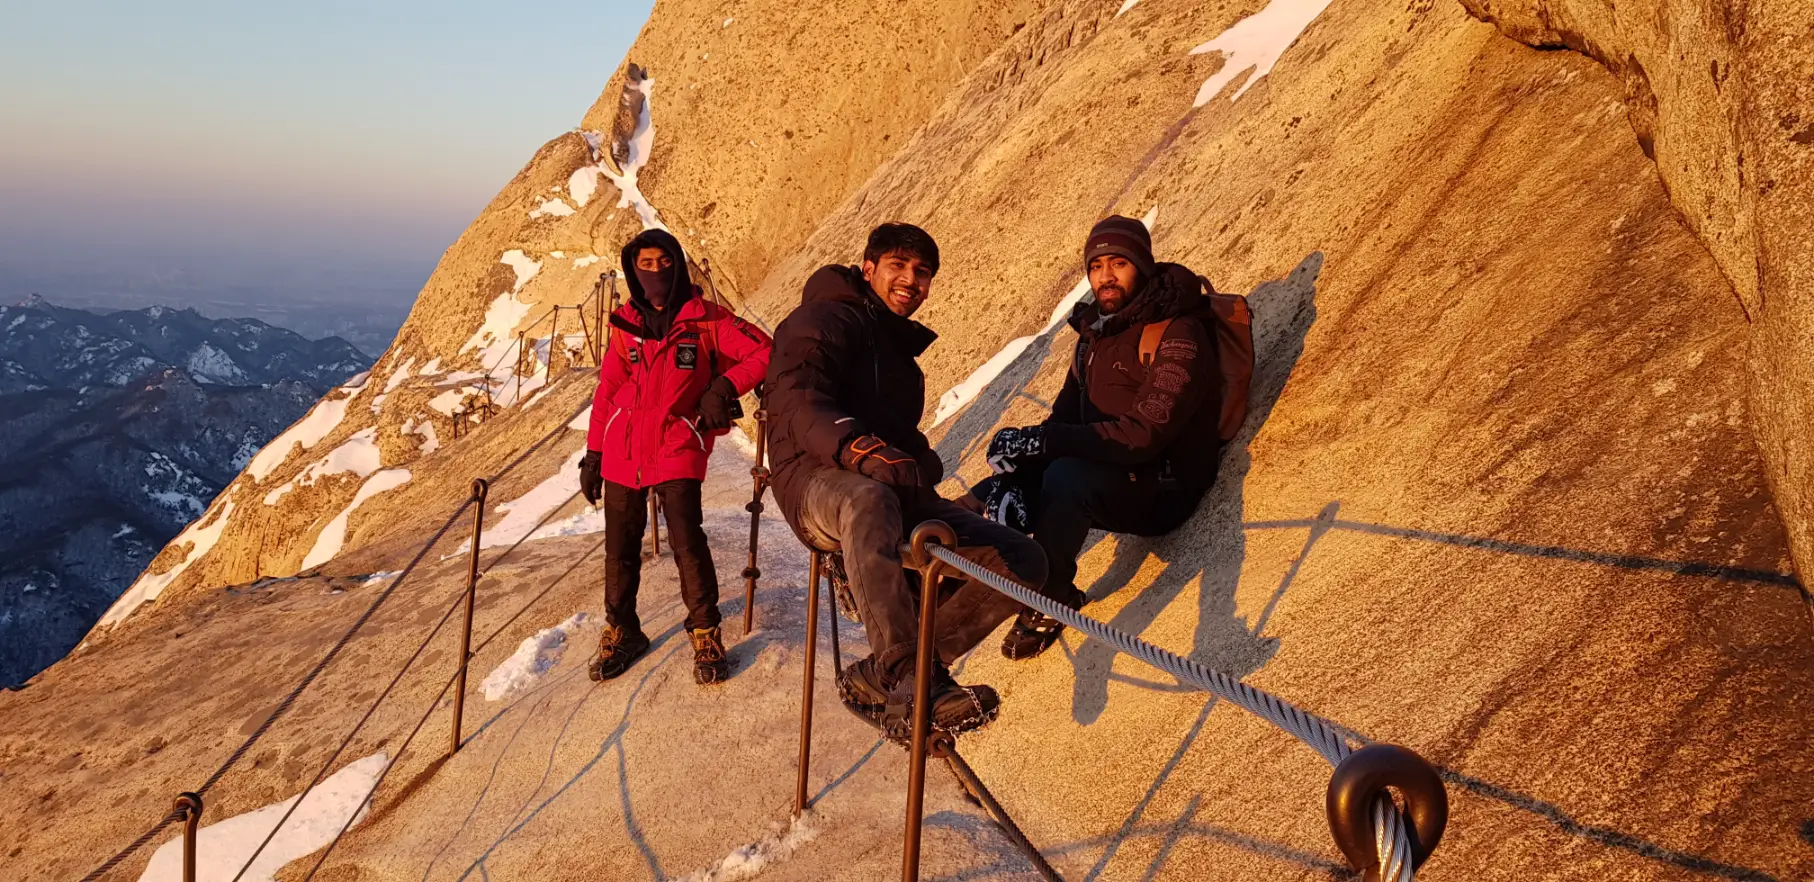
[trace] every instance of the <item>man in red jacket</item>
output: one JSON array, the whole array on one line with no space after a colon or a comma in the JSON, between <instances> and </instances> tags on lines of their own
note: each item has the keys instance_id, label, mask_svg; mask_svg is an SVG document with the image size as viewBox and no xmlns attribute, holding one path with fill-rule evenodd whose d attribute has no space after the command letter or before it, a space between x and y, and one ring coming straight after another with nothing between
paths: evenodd
<instances>
[{"instance_id":1,"label":"man in red jacket","mask_svg":"<svg viewBox=\"0 0 1814 882\"><path fill-rule=\"evenodd\" d=\"M685 622L695 653L695 679L700 684L718 683L729 674L719 627L717 576L702 525L701 488L715 438L729 432L734 404L765 377L772 347L768 335L716 303L708 302L691 279L680 243L665 230L651 229L631 240L622 251L623 273L631 293L630 302L614 312L591 414L586 453L580 464L582 494L595 506L602 497L606 516L605 628L597 657L588 672L595 681L619 676L651 646L636 612L649 490L658 493L666 516L687 614Z\"/></svg>"}]
</instances>

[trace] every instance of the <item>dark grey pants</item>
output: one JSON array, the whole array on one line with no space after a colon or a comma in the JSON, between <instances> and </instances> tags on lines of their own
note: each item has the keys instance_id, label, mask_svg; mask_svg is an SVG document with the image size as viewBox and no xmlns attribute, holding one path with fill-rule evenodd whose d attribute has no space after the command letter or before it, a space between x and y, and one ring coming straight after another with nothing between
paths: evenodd
<instances>
[{"instance_id":1,"label":"dark grey pants","mask_svg":"<svg viewBox=\"0 0 1814 882\"><path fill-rule=\"evenodd\" d=\"M914 526L929 518L948 522L957 535L958 553L990 570L1041 591L1048 573L1045 555L1032 539L1010 528L992 522L928 492L906 501L892 488L852 472L825 469L808 476L802 489L800 523L821 548L840 547L870 645L883 669L896 670L911 663L917 642L918 592L901 563L900 546ZM966 578L950 596L941 598L934 623L939 659L950 666L1020 608L1017 603L984 584Z\"/></svg>"}]
</instances>

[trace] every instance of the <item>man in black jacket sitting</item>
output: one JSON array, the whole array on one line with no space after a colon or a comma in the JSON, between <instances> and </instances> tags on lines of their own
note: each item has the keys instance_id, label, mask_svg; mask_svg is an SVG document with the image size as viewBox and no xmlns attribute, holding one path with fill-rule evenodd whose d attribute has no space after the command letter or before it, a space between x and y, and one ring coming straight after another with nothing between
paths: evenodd
<instances>
[{"instance_id":1,"label":"man in black jacket sitting","mask_svg":"<svg viewBox=\"0 0 1814 882\"><path fill-rule=\"evenodd\" d=\"M959 554L1039 591L1047 575L1044 554L1028 537L940 498L935 491L944 467L918 426L925 404L925 380L916 360L937 335L910 317L926 299L939 264L937 245L925 231L907 224L883 224L870 234L861 267L823 266L806 283L802 303L777 327L768 377L769 445L776 495L791 526L807 544L826 550L840 548L872 652L839 674L840 694L846 704L899 737L911 719L919 591L902 568L899 547L913 526L931 517L946 521L956 532ZM930 687L933 726L954 733L986 724L999 710L999 697L989 686L958 686L947 668L1016 611L1017 604L985 585L967 580L939 604L936 623L937 658Z\"/></svg>"}]
</instances>

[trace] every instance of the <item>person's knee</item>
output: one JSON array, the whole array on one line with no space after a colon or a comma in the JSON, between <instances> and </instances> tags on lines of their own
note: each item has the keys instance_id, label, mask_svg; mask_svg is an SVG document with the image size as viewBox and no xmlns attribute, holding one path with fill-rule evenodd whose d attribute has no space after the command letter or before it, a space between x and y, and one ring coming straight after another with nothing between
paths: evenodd
<instances>
[{"instance_id":1,"label":"person's knee","mask_svg":"<svg viewBox=\"0 0 1814 882\"><path fill-rule=\"evenodd\" d=\"M870 526L898 524L901 518L899 499L891 488L878 482L866 481L852 487L843 513L842 524L848 532Z\"/></svg>"},{"instance_id":2,"label":"person's knee","mask_svg":"<svg viewBox=\"0 0 1814 882\"><path fill-rule=\"evenodd\" d=\"M1077 503L1085 499L1097 467L1089 461L1076 457L1062 457L1051 463L1044 472L1041 485L1039 498L1042 505L1050 503Z\"/></svg>"}]
</instances>

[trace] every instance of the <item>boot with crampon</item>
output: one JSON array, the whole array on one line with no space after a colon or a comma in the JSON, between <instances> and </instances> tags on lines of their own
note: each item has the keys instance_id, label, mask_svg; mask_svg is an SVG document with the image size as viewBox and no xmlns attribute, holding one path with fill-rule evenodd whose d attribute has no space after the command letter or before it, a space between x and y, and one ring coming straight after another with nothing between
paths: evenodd
<instances>
[{"instance_id":1,"label":"boot with crampon","mask_svg":"<svg viewBox=\"0 0 1814 882\"><path fill-rule=\"evenodd\" d=\"M729 677L729 668L724 645L717 627L689 631L689 636L694 650L694 671L696 683L704 686L722 682Z\"/></svg>"}]
</instances>

